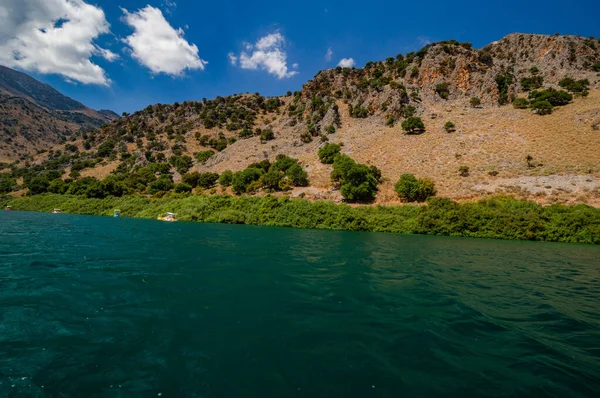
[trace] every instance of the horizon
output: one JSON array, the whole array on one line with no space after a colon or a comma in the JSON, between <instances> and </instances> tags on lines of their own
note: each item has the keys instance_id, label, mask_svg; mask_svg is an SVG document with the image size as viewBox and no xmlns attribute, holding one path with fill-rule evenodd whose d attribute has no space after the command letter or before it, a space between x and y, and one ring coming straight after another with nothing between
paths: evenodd
<instances>
[{"instance_id":1,"label":"horizon","mask_svg":"<svg viewBox=\"0 0 600 398\"><path fill-rule=\"evenodd\" d=\"M16 5L7 0L0 1L0 50L0 64L27 74L91 108L131 113L156 103L199 101L203 98L258 92L265 96L282 96L288 91L299 90L320 71L334 68L339 65L362 67L369 61L381 61L388 57L415 51L431 43L448 40L473 43L474 48L480 48L513 33L552 35L558 32L562 35L587 37L600 35L593 16L600 13L600 5L590 1L575 1L567 5L551 0L543 10L531 5L519 5L520 14L514 15L514 2L446 4L438 0L431 6L425 19L417 5L386 4L379 7L364 7L361 3L332 1L324 3L311 1L300 9L270 1L255 6L233 1L201 5L189 0L124 0L117 5L107 0L26 0Z\"/></svg>"}]
</instances>

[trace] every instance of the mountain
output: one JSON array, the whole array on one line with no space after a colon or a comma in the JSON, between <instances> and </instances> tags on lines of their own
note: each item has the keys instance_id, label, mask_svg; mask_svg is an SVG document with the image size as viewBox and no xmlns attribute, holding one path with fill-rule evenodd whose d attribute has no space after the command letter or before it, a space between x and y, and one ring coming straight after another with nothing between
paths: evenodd
<instances>
[{"instance_id":1,"label":"mountain","mask_svg":"<svg viewBox=\"0 0 600 398\"><path fill-rule=\"evenodd\" d=\"M383 61L369 62L362 68L338 68L321 71L299 91L279 97L266 98L256 94L242 94L202 101L154 105L102 126L76 142L80 151L93 151L81 176L135 175L142 167L171 172L176 184L190 164L190 171L221 173L226 170L239 171L254 163L274 159L283 154L296 158L308 174L311 186L294 189L291 194L317 199L341 200L340 192L330 178L332 166L320 163L317 153L327 142L340 144L343 152L359 162L380 169L383 177L375 203L397 203L394 184L402 173L410 173L433 180L439 195L459 199L466 199L499 192L511 193L545 202L600 203L600 40L574 36L512 34L479 50L453 40L430 44L414 53L396 55ZM181 157L188 155L196 160L179 168ZM36 158L37 163L56 160L56 156ZM68 173L74 161L66 159L63 164ZM78 176L82 165L80 156L77 161ZM134 188L146 192L139 182Z\"/></svg>"},{"instance_id":2,"label":"mountain","mask_svg":"<svg viewBox=\"0 0 600 398\"><path fill-rule=\"evenodd\" d=\"M0 65L0 137L3 143L0 147L0 158L13 160L23 156L33 154L40 150L47 149L78 132L98 127L107 122L117 119L118 115L111 111L96 111L88 108L84 105L62 94L50 86L40 82L24 73Z\"/></svg>"}]
</instances>

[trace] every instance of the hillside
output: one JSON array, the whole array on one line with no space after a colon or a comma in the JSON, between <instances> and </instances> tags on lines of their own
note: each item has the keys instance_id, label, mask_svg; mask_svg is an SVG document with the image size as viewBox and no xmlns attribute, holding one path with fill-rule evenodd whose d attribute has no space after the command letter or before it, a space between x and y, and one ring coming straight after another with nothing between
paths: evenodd
<instances>
[{"instance_id":1,"label":"hillside","mask_svg":"<svg viewBox=\"0 0 600 398\"><path fill-rule=\"evenodd\" d=\"M39 150L48 149L76 133L98 127L103 124L116 119L118 115L111 111L96 111L88 108L84 105L62 94L50 86L40 82L24 73L0 65L0 139L2 143L0 147L0 160L14 160L27 155L33 155Z\"/></svg>"},{"instance_id":2,"label":"hillside","mask_svg":"<svg viewBox=\"0 0 600 398\"><path fill-rule=\"evenodd\" d=\"M299 91L281 97L265 98L255 93L170 105L157 104L101 127L76 141L80 155L64 163L67 174L76 161L78 173L83 159L96 159L80 172L81 176L134 175L141 169L151 167L157 174L169 172L175 183L182 181L181 172L205 172L241 171L253 163L286 155L297 159L308 174L310 186L293 188L291 195L319 199L341 200L340 190L330 177L332 166L320 163L317 153L326 142L342 144L342 152L359 162L380 169L382 177L375 203L399 203L393 187L400 175L406 173L434 180L439 195L456 199L469 199L493 193L510 193L548 203L600 203L600 41L574 36L512 34L477 51L468 43L449 41L431 44L415 53L401 54L379 62L370 62L360 69L337 68L320 72ZM406 132L401 125L412 118L421 118L425 128ZM546 99L537 95L557 96L553 109L537 108ZM184 168L176 166L183 155L196 159ZM169 163L168 170L156 171L155 165ZM55 157L42 156L35 159L38 164Z\"/></svg>"}]
</instances>

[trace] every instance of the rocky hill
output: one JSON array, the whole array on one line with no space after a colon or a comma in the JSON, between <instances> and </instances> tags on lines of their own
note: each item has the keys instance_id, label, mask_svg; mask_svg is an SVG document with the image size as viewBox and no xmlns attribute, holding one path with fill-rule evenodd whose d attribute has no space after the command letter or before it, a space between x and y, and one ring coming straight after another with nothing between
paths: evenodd
<instances>
[{"instance_id":1,"label":"rocky hill","mask_svg":"<svg viewBox=\"0 0 600 398\"><path fill-rule=\"evenodd\" d=\"M330 177L331 166L321 163L316 154L326 142L342 144L342 152L362 163L379 168L383 175L376 203L398 202L393 186L402 173L433 179L441 196L466 199L496 192L509 192L547 202L571 202L600 203L600 40L572 36L512 34L477 51L468 43L449 41L431 44L416 52L397 55L378 62L369 62L362 68L339 68L321 71L299 91L281 97L265 98L257 94L243 94L195 102L154 105L92 131L76 142L80 158L97 159L80 173L101 178L111 173L133 173L150 165L167 164L176 183L183 178L175 162L184 155L192 158L189 171L221 173L226 170L239 171L251 164L275 158L282 154L296 158L308 174L311 186L294 189L291 194L314 198L340 200L340 193ZM424 125L409 127L418 118ZM47 157L38 157L36 163L46 162Z\"/></svg>"},{"instance_id":2,"label":"rocky hill","mask_svg":"<svg viewBox=\"0 0 600 398\"><path fill-rule=\"evenodd\" d=\"M96 111L88 108L84 105L62 94L50 86L22 73L0 65L0 139L2 143L0 147L0 160L12 160L29 155L35 154L38 150L48 149L82 130L89 130L116 119L118 115L111 111Z\"/></svg>"}]
</instances>

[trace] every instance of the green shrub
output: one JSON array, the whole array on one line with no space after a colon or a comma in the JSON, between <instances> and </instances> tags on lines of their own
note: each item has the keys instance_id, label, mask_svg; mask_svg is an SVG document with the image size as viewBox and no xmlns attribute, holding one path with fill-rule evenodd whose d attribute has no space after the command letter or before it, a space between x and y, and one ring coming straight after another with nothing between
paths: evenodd
<instances>
[{"instance_id":1,"label":"green shrub","mask_svg":"<svg viewBox=\"0 0 600 398\"><path fill-rule=\"evenodd\" d=\"M542 76L535 76L531 77L526 77L521 79L521 86L524 91L529 91L535 89L541 88L543 85L543 80L544 80Z\"/></svg>"},{"instance_id":2,"label":"green shrub","mask_svg":"<svg viewBox=\"0 0 600 398\"><path fill-rule=\"evenodd\" d=\"M562 90L557 90L550 88L549 89L538 91L532 91L529 96L531 102L545 101L549 102L553 106L563 106L568 104L573 98L573 96L567 92Z\"/></svg>"},{"instance_id":3,"label":"green shrub","mask_svg":"<svg viewBox=\"0 0 600 398\"><path fill-rule=\"evenodd\" d=\"M171 190L174 188L174 184L170 178L165 176L162 176L155 181L149 184L148 188L148 192L153 195L158 193L161 192L166 192Z\"/></svg>"},{"instance_id":4,"label":"green shrub","mask_svg":"<svg viewBox=\"0 0 600 398\"><path fill-rule=\"evenodd\" d=\"M336 132L336 128L332 125L328 125L330 126L327 126L325 130L326 130L326 132L330 134L334 134Z\"/></svg>"},{"instance_id":5,"label":"green shrub","mask_svg":"<svg viewBox=\"0 0 600 398\"><path fill-rule=\"evenodd\" d=\"M247 168L247 169L237 172L233 174L232 183L232 189L234 193L239 194L246 192L249 185L254 181L258 181L264 172L262 169L252 168Z\"/></svg>"},{"instance_id":6,"label":"green shrub","mask_svg":"<svg viewBox=\"0 0 600 398\"><path fill-rule=\"evenodd\" d=\"M465 165L461 166L460 166L458 171L460 176L465 177L469 176L470 172L470 170L468 166L463 166Z\"/></svg>"},{"instance_id":7,"label":"green shrub","mask_svg":"<svg viewBox=\"0 0 600 398\"><path fill-rule=\"evenodd\" d=\"M514 100L512 104L515 109L525 109L529 107L529 102L527 99L523 98L518 98Z\"/></svg>"},{"instance_id":8,"label":"green shrub","mask_svg":"<svg viewBox=\"0 0 600 398\"><path fill-rule=\"evenodd\" d=\"M340 186L340 191L344 199L350 202L368 202L373 201L378 190L377 186L379 181L372 169L365 165L356 163L352 158L342 154L338 154L335 158L331 175L333 181L339 182Z\"/></svg>"},{"instance_id":9,"label":"green shrub","mask_svg":"<svg viewBox=\"0 0 600 398\"><path fill-rule=\"evenodd\" d=\"M50 183L46 177L44 177L38 176L31 179L31 181L27 184L29 189L29 193L35 195L47 192L50 185Z\"/></svg>"},{"instance_id":10,"label":"green shrub","mask_svg":"<svg viewBox=\"0 0 600 398\"><path fill-rule=\"evenodd\" d=\"M549 101L545 100L537 100L532 102L530 106L533 112L536 113L540 115L544 115L551 114L553 110L553 106Z\"/></svg>"},{"instance_id":11,"label":"green shrub","mask_svg":"<svg viewBox=\"0 0 600 398\"><path fill-rule=\"evenodd\" d=\"M435 92L443 99L447 100L449 97L450 93L449 88L449 84L444 82L445 83L440 83L436 84L435 88Z\"/></svg>"},{"instance_id":12,"label":"green shrub","mask_svg":"<svg viewBox=\"0 0 600 398\"><path fill-rule=\"evenodd\" d=\"M285 174L289 179L294 186L308 186L308 175L307 173L300 164L297 163L288 168Z\"/></svg>"},{"instance_id":13,"label":"green shrub","mask_svg":"<svg viewBox=\"0 0 600 398\"><path fill-rule=\"evenodd\" d=\"M341 149L340 145L331 143L332 144L327 144L322 147L318 152L318 156L321 163L326 164L333 164L336 155L340 153Z\"/></svg>"},{"instance_id":14,"label":"green shrub","mask_svg":"<svg viewBox=\"0 0 600 398\"><path fill-rule=\"evenodd\" d=\"M197 185L205 189L208 189L214 186L219 179L219 175L220 174L207 172L208 173L201 173L198 180L198 184Z\"/></svg>"},{"instance_id":15,"label":"green shrub","mask_svg":"<svg viewBox=\"0 0 600 398\"><path fill-rule=\"evenodd\" d=\"M401 199L410 202L416 201L418 202L422 202L426 200L430 197L435 196L436 190L434 183L428 179L417 179L413 174L403 174L395 185L395 191Z\"/></svg>"},{"instance_id":16,"label":"green shrub","mask_svg":"<svg viewBox=\"0 0 600 398\"><path fill-rule=\"evenodd\" d=\"M264 129L266 130L262 130L260 137L261 141L267 141L275 139L275 135L273 131L270 129Z\"/></svg>"},{"instance_id":17,"label":"green shrub","mask_svg":"<svg viewBox=\"0 0 600 398\"><path fill-rule=\"evenodd\" d=\"M182 176L182 182L189 185L193 188L197 187L198 186L198 182L200 178L200 173L198 172L193 172L191 173L186 173L186 174Z\"/></svg>"},{"instance_id":18,"label":"green shrub","mask_svg":"<svg viewBox=\"0 0 600 398\"><path fill-rule=\"evenodd\" d=\"M409 118L403 121L401 125L403 130L408 134L413 134L422 132L426 129L425 128L424 124L420 117L409 117Z\"/></svg>"},{"instance_id":19,"label":"green shrub","mask_svg":"<svg viewBox=\"0 0 600 398\"><path fill-rule=\"evenodd\" d=\"M239 138L249 138L253 136L254 136L254 132L251 130L247 128L244 128L243 130L238 133Z\"/></svg>"},{"instance_id":20,"label":"green shrub","mask_svg":"<svg viewBox=\"0 0 600 398\"><path fill-rule=\"evenodd\" d=\"M175 186L175 192L178 193L188 193L192 191L192 186L186 183L180 183Z\"/></svg>"},{"instance_id":21,"label":"green shrub","mask_svg":"<svg viewBox=\"0 0 600 398\"><path fill-rule=\"evenodd\" d=\"M260 181L263 187L269 190L274 191L279 190L280 182L284 178L284 174L278 170L272 169L264 174L260 177Z\"/></svg>"},{"instance_id":22,"label":"green shrub","mask_svg":"<svg viewBox=\"0 0 600 398\"><path fill-rule=\"evenodd\" d=\"M220 175L219 180L219 184L225 187L229 186L232 184L233 178L233 172L230 170L226 170Z\"/></svg>"},{"instance_id":23,"label":"green shrub","mask_svg":"<svg viewBox=\"0 0 600 398\"><path fill-rule=\"evenodd\" d=\"M480 106L481 105L481 101L480 98L476 97L472 97L470 100L470 103L471 107L475 108Z\"/></svg>"},{"instance_id":24,"label":"green shrub","mask_svg":"<svg viewBox=\"0 0 600 398\"><path fill-rule=\"evenodd\" d=\"M454 123L450 121L449 121L445 123L444 128L447 133L450 133L455 131L456 129Z\"/></svg>"},{"instance_id":25,"label":"green shrub","mask_svg":"<svg viewBox=\"0 0 600 398\"><path fill-rule=\"evenodd\" d=\"M590 84L588 79L575 80L569 77L565 77L559 81L559 86L568 90L575 93L581 93L586 92Z\"/></svg>"},{"instance_id":26,"label":"green shrub","mask_svg":"<svg viewBox=\"0 0 600 398\"><path fill-rule=\"evenodd\" d=\"M193 166L193 162L192 158L186 155L182 156L173 155L169 160L169 162L180 174L184 174Z\"/></svg>"}]
</instances>

